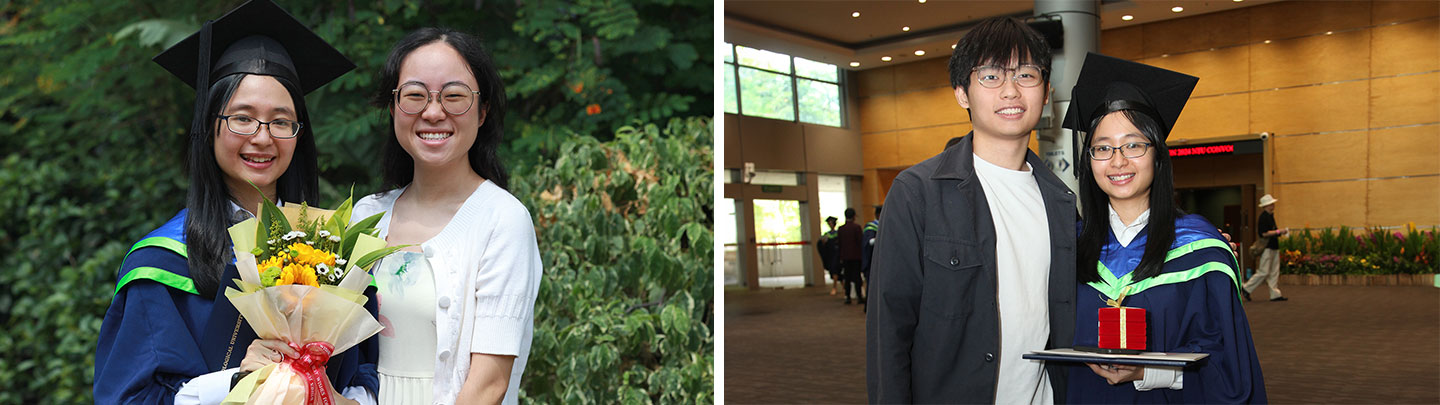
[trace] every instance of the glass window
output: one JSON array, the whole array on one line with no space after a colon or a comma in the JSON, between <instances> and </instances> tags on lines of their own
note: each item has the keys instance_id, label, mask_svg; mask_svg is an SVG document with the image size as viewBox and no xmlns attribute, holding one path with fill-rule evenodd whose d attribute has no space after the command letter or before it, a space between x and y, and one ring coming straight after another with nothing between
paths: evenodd
<instances>
[{"instance_id":1,"label":"glass window","mask_svg":"<svg viewBox=\"0 0 1440 405\"><path fill-rule=\"evenodd\" d=\"M821 221L820 229L825 232L829 227L823 222L827 217L837 217L837 227L845 222L844 210L849 207L847 188L847 180L846 176L826 175L818 175L818 196Z\"/></svg>"},{"instance_id":2,"label":"glass window","mask_svg":"<svg viewBox=\"0 0 1440 405\"><path fill-rule=\"evenodd\" d=\"M795 120L794 103L790 76L745 67L741 67L739 72L740 84L740 96L744 101L740 106L740 114L791 121Z\"/></svg>"},{"instance_id":3,"label":"glass window","mask_svg":"<svg viewBox=\"0 0 1440 405\"><path fill-rule=\"evenodd\" d=\"M795 56L794 61L797 76L825 81L833 83L838 83L838 68L834 65L813 61Z\"/></svg>"},{"instance_id":4,"label":"glass window","mask_svg":"<svg viewBox=\"0 0 1440 405\"><path fill-rule=\"evenodd\" d=\"M736 92L735 75L735 66L731 64L724 64L724 84L725 88L724 97L724 112L734 114L739 114L739 103Z\"/></svg>"},{"instance_id":5,"label":"glass window","mask_svg":"<svg viewBox=\"0 0 1440 405\"><path fill-rule=\"evenodd\" d=\"M754 67L786 74L790 74L790 57L783 54L741 46L736 46L736 56L740 65Z\"/></svg>"},{"instance_id":6,"label":"glass window","mask_svg":"<svg viewBox=\"0 0 1440 405\"><path fill-rule=\"evenodd\" d=\"M839 82L840 73L837 66L769 51L725 43L725 61L723 75L725 80L724 101L724 111L728 113L831 126L842 126L843 122L840 87Z\"/></svg>"},{"instance_id":7,"label":"glass window","mask_svg":"<svg viewBox=\"0 0 1440 405\"><path fill-rule=\"evenodd\" d=\"M841 126L840 113L840 97L838 85L805 79L797 79L800 115L798 119L802 122L832 126Z\"/></svg>"}]
</instances>

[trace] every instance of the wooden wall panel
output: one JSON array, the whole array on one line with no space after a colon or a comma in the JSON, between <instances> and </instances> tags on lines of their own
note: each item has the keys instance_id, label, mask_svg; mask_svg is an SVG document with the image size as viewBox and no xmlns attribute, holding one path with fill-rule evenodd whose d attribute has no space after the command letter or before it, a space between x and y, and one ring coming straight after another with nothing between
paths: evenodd
<instances>
[{"instance_id":1,"label":"wooden wall panel","mask_svg":"<svg viewBox=\"0 0 1440 405\"><path fill-rule=\"evenodd\" d=\"M861 192L862 204L872 206L883 203L883 196L879 186L878 170L874 169L867 169L863 171L862 179Z\"/></svg>"},{"instance_id":2,"label":"wooden wall panel","mask_svg":"<svg viewBox=\"0 0 1440 405\"><path fill-rule=\"evenodd\" d=\"M1273 143L1275 151L1273 165L1276 182L1289 182L1367 178L1368 149L1367 132L1357 131L1298 136L1277 137Z\"/></svg>"},{"instance_id":3,"label":"wooden wall panel","mask_svg":"<svg viewBox=\"0 0 1440 405\"><path fill-rule=\"evenodd\" d=\"M862 171L861 155L862 147L860 136L858 132L844 129L819 125L802 124L805 142L806 164L806 171L819 173L832 174L860 175Z\"/></svg>"},{"instance_id":4,"label":"wooden wall panel","mask_svg":"<svg viewBox=\"0 0 1440 405\"><path fill-rule=\"evenodd\" d=\"M754 162L757 170L792 171L804 171L806 167L806 153L803 132L799 124L793 122L754 117L740 116L740 126L744 132L741 138L741 152L745 162Z\"/></svg>"},{"instance_id":5,"label":"wooden wall panel","mask_svg":"<svg viewBox=\"0 0 1440 405\"><path fill-rule=\"evenodd\" d=\"M897 143L899 152L897 166L910 166L929 158L941 152L945 144L951 137L958 136L963 134L954 134L958 126L952 125L901 131L897 134Z\"/></svg>"},{"instance_id":6,"label":"wooden wall panel","mask_svg":"<svg viewBox=\"0 0 1440 405\"><path fill-rule=\"evenodd\" d=\"M1430 1L1395 0L1384 0L1372 2L1372 24L1380 24L1401 21L1407 21L1419 18L1440 16L1440 2Z\"/></svg>"},{"instance_id":7,"label":"wooden wall panel","mask_svg":"<svg viewBox=\"0 0 1440 405\"><path fill-rule=\"evenodd\" d=\"M861 133L866 133L892 130L896 128L896 96L892 94L878 94L868 97L858 99L860 127Z\"/></svg>"},{"instance_id":8,"label":"wooden wall panel","mask_svg":"<svg viewBox=\"0 0 1440 405\"><path fill-rule=\"evenodd\" d=\"M1246 8L1250 13L1250 26L1251 42L1279 39L1367 26L1370 22L1371 4L1367 1L1339 1L1322 0L1318 1L1284 1Z\"/></svg>"},{"instance_id":9,"label":"wooden wall panel","mask_svg":"<svg viewBox=\"0 0 1440 405\"><path fill-rule=\"evenodd\" d=\"M1373 30L1372 41L1371 77L1430 71L1440 69L1440 18L1430 20L1378 27Z\"/></svg>"},{"instance_id":10,"label":"wooden wall panel","mask_svg":"<svg viewBox=\"0 0 1440 405\"><path fill-rule=\"evenodd\" d=\"M878 170L878 180L880 203L883 203L893 185L895 179L903 170Z\"/></svg>"},{"instance_id":11,"label":"wooden wall panel","mask_svg":"<svg viewBox=\"0 0 1440 405\"><path fill-rule=\"evenodd\" d=\"M1288 40L1277 40L1270 44L1257 44L1252 46L1251 89L1264 89L1356 79L1369 77L1370 55L1370 30L1360 30Z\"/></svg>"},{"instance_id":12,"label":"wooden wall panel","mask_svg":"<svg viewBox=\"0 0 1440 405\"><path fill-rule=\"evenodd\" d=\"M1234 94L1225 96L1193 98L1188 101L1170 136L1171 140L1187 139L1193 142L1203 142L1203 139L1257 132L1250 129L1250 94Z\"/></svg>"},{"instance_id":13,"label":"wooden wall panel","mask_svg":"<svg viewBox=\"0 0 1440 405\"><path fill-rule=\"evenodd\" d=\"M1278 226L1294 228L1311 227L1328 227L1346 225L1353 227L1365 226L1367 194L1366 181L1344 181L1291 184L1275 184L1274 197L1279 200L1275 214Z\"/></svg>"},{"instance_id":14,"label":"wooden wall panel","mask_svg":"<svg viewBox=\"0 0 1440 405\"><path fill-rule=\"evenodd\" d=\"M1250 89L1250 47L1230 47L1214 50L1180 54L1167 57L1158 57L1143 59L1138 62L1195 76L1200 79L1191 97L1228 93L1242 92Z\"/></svg>"},{"instance_id":15,"label":"wooden wall panel","mask_svg":"<svg viewBox=\"0 0 1440 405\"><path fill-rule=\"evenodd\" d=\"M724 128L724 158L723 167L729 169L739 169L743 167L743 152L740 140L742 134L740 126L740 119L738 115L726 113L723 118Z\"/></svg>"},{"instance_id":16,"label":"wooden wall panel","mask_svg":"<svg viewBox=\"0 0 1440 405\"><path fill-rule=\"evenodd\" d=\"M1186 18L1162 21L1143 25L1144 29L1143 40L1145 57L1152 57L1174 53L1200 50L1248 42L1250 28L1249 13L1244 9L1212 13Z\"/></svg>"},{"instance_id":17,"label":"wooden wall panel","mask_svg":"<svg viewBox=\"0 0 1440 405\"><path fill-rule=\"evenodd\" d=\"M1368 82L1371 86L1369 99L1370 117L1369 124L1371 128L1380 128L1401 125L1440 122L1440 73L1426 74L1377 79Z\"/></svg>"},{"instance_id":18,"label":"wooden wall panel","mask_svg":"<svg viewBox=\"0 0 1440 405\"><path fill-rule=\"evenodd\" d=\"M895 88L895 78L894 67L882 67L860 71L854 75L856 80L858 89L857 93L858 97L869 97L873 95L893 93Z\"/></svg>"},{"instance_id":19,"label":"wooden wall panel","mask_svg":"<svg viewBox=\"0 0 1440 405\"><path fill-rule=\"evenodd\" d=\"M1369 225L1388 226L1402 225L1411 222L1421 226L1440 223L1440 183L1440 176L1376 180L1368 182L1368 210L1366 220Z\"/></svg>"},{"instance_id":20,"label":"wooden wall panel","mask_svg":"<svg viewBox=\"0 0 1440 405\"><path fill-rule=\"evenodd\" d=\"M862 148L862 166L865 168L890 167L896 165L898 161L898 146L896 142L896 136L897 132L885 132L861 135Z\"/></svg>"},{"instance_id":21,"label":"wooden wall panel","mask_svg":"<svg viewBox=\"0 0 1440 405\"><path fill-rule=\"evenodd\" d=\"M1257 132L1267 131L1282 134L1290 134L1357 129L1366 128L1369 83L1362 81L1251 93L1251 130Z\"/></svg>"},{"instance_id":22,"label":"wooden wall panel","mask_svg":"<svg viewBox=\"0 0 1440 405\"><path fill-rule=\"evenodd\" d=\"M903 93L896 95L895 118L897 128L914 128L968 122L968 115L964 109L958 105L953 90L947 87L934 87L927 89Z\"/></svg>"},{"instance_id":23,"label":"wooden wall panel","mask_svg":"<svg viewBox=\"0 0 1440 405\"><path fill-rule=\"evenodd\" d=\"M1440 133L1440 126L1434 125L1406 127L1372 131L1369 136L1369 177L1386 177L1440 174ZM1440 189L1432 191L1440 194Z\"/></svg>"},{"instance_id":24,"label":"wooden wall panel","mask_svg":"<svg viewBox=\"0 0 1440 405\"><path fill-rule=\"evenodd\" d=\"M1132 60L1144 58L1143 25L1136 25L1127 27L1107 30L1102 31L1100 35L1100 53L1122 59Z\"/></svg>"},{"instance_id":25,"label":"wooden wall panel","mask_svg":"<svg viewBox=\"0 0 1440 405\"><path fill-rule=\"evenodd\" d=\"M935 58L909 63L894 66L894 91L902 92L939 87L949 88L948 58Z\"/></svg>"}]
</instances>

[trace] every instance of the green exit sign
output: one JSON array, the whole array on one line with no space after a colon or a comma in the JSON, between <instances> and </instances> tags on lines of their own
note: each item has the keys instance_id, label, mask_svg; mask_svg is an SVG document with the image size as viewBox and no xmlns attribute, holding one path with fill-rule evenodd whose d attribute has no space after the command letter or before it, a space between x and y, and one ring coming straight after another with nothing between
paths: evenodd
<instances>
[{"instance_id":1,"label":"green exit sign","mask_svg":"<svg viewBox=\"0 0 1440 405\"><path fill-rule=\"evenodd\" d=\"M783 187L778 185L761 185L761 191L767 193L780 193L783 191Z\"/></svg>"}]
</instances>

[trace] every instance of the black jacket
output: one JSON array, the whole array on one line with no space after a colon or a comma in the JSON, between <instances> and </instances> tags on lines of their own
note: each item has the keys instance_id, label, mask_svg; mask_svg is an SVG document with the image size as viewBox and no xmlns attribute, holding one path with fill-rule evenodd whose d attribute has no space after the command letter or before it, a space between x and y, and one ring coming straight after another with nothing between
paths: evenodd
<instances>
[{"instance_id":1,"label":"black jacket","mask_svg":"<svg viewBox=\"0 0 1440 405\"><path fill-rule=\"evenodd\" d=\"M886 269L872 274L867 321L867 385L870 403L993 403L999 370L1000 326L997 298L996 232L982 187L975 175L971 133L953 147L898 174L885 201L873 265ZM1071 347L1074 331L1076 196L1031 152L1025 157L1033 168L1045 205L1051 245L1049 300L1050 335L1046 348ZM1054 364L1045 365L1058 404L1066 391L1065 367Z\"/></svg>"}]
</instances>

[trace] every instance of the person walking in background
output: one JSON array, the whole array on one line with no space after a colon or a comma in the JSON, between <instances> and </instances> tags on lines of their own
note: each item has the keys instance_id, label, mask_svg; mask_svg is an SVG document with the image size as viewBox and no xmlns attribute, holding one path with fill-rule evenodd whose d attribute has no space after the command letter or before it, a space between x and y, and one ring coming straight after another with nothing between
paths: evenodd
<instances>
[{"instance_id":1,"label":"person walking in background","mask_svg":"<svg viewBox=\"0 0 1440 405\"><path fill-rule=\"evenodd\" d=\"M1251 292L1263 283L1268 284L1271 301L1284 301L1288 300L1277 287L1280 260L1278 237L1289 233L1289 228L1278 229L1274 216L1275 204L1279 201L1268 194L1261 197L1259 205L1263 210L1257 221L1257 230L1261 238L1267 238L1267 242L1258 262L1258 272L1244 284L1244 297L1248 302L1251 298Z\"/></svg>"},{"instance_id":2,"label":"person walking in background","mask_svg":"<svg viewBox=\"0 0 1440 405\"><path fill-rule=\"evenodd\" d=\"M838 229L838 254L842 269L842 279L846 298L844 302L847 306L852 303L852 291L861 304L866 304L866 298L861 287L862 231L861 226L856 223L856 212L852 207L845 210L846 223Z\"/></svg>"},{"instance_id":3,"label":"person walking in background","mask_svg":"<svg viewBox=\"0 0 1440 405\"><path fill-rule=\"evenodd\" d=\"M876 206L874 211L875 219L867 223L863 228L862 240L863 244L862 248L861 271L866 296L869 296L870 278L874 246L879 230L879 218L882 210L882 206Z\"/></svg>"},{"instance_id":4,"label":"person walking in background","mask_svg":"<svg viewBox=\"0 0 1440 405\"><path fill-rule=\"evenodd\" d=\"M872 265L881 269L873 274L867 325L867 386L870 403L1064 403L1066 373L1062 365L1021 358L1029 351L1070 346L1074 328L1075 196L1027 145L1049 95L1050 47L1039 33L1014 18L999 17L982 21L959 40L949 62L950 83L958 104L967 110L974 130L946 150L899 173L887 194Z\"/></svg>"},{"instance_id":5,"label":"person walking in background","mask_svg":"<svg viewBox=\"0 0 1440 405\"><path fill-rule=\"evenodd\" d=\"M830 295L836 295L839 288L843 287L842 283L841 270L838 261L838 234L836 227L838 221L836 217L831 216L826 218L826 224L830 227L828 231L822 234L816 245L822 260L822 266L830 275L832 281Z\"/></svg>"}]
</instances>

